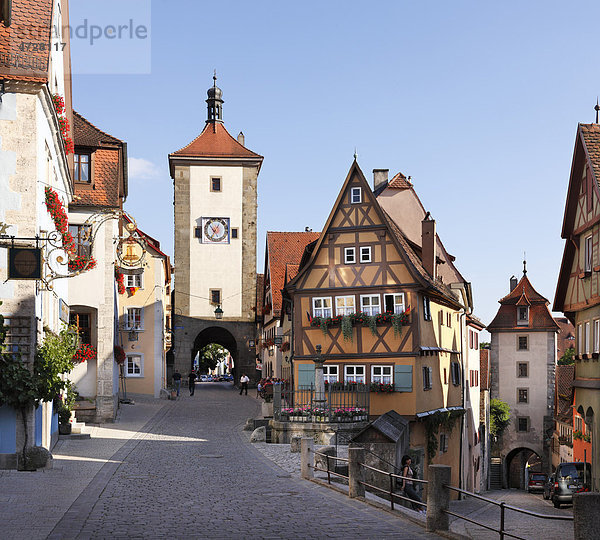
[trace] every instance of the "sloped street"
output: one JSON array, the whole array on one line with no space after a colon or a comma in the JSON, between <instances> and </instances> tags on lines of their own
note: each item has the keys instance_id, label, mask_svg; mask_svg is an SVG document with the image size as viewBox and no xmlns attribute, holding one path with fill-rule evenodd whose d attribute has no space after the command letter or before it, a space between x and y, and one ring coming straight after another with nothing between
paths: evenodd
<instances>
[{"instance_id":1,"label":"sloped street","mask_svg":"<svg viewBox=\"0 0 600 540\"><path fill-rule=\"evenodd\" d=\"M251 536L255 538L434 538L417 525L312 483L295 478L269 460L249 444L241 429L246 419L257 413L258 403L252 396L241 396L227 384L201 384L192 398L184 390L179 401L169 402L136 398L136 405L123 405L118 423L94 428L91 440L61 440L54 450L55 460L53 470L28 473L0 470L0 536L4 539L37 538L239 538ZM29 518L32 514L41 518L35 521Z\"/></svg>"}]
</instances>

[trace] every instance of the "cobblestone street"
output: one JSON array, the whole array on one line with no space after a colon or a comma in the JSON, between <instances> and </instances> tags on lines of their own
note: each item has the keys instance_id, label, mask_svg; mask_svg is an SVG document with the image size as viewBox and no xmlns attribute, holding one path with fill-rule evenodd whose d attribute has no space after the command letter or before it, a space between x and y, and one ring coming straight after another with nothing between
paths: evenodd
<instances>
[{"instance_id":1,"label":"cobblestone street","mask_svg":"<svg viewBox=\"0 0 600 540\"><path fill-rule=\"evenodd\" d=\"M32 473L0 471L0 537L4 539L36 538L239 538L251 536L257 538L436 538L418 525L297 477L276 465L250 444L241 429L247 418L258 414L259 404L252 396L241 396L228 384L199 384L193 398L185 390L177 402L167 402L136 397L136 404L123 406L118 423L95 427L90 440L61 440L54 450L54 469Z\"/></svg>"}]
</instances>

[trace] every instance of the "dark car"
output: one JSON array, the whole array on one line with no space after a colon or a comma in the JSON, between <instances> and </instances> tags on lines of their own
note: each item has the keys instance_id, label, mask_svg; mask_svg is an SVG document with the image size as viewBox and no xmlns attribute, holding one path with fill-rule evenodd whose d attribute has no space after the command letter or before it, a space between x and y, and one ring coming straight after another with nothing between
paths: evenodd
<instances>
[{"instance_id":1,"label":"dark car","mask_svg":"<svg viewBox=\"0 0 600 540\"><path fill-rule=\"evenodd\" d=\"M529 475L529 479L527 489L528 493L537 492L544 492L544 487L547 481L547 474L543 473L535 472L531 472Z\"/></svg>"},{"instance_id":2,"label":"dark car","mask_svg":"<svg viewBox=\"0 0 600 540\"><path fill-rule=\"evenodd\" d=\"M550 499L552 494L552 490L554 485L554 475L550 475L547 479L547 480L544 486L543 498L546 500Z\"/></svg>"},{"instance_id":3,"label":"dark car","mask_svg":"<svg viewBox=\"0 0 600 540\"><path fill-rule=\"evenodd\" d=\"M555 474L554 485L552 489L551 499L556 508L560 508L561 504L572 504L573 497L573 493L589 491L591 484L591 467L589 463L577 462L565 462L558 465Z\"/></svg>"}]
</instances>

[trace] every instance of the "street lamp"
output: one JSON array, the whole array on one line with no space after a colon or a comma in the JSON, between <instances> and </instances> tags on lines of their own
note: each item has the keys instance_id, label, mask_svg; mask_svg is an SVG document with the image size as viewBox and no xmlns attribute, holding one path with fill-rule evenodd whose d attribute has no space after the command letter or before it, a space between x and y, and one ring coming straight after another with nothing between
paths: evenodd
<instances>
[{"instance_id":1,"label":"street lamp","mask_svg":"<svg viewBox=\"0 0 600 540\"><path fill-rule=\"evenodd\" d=\"M223 310L222 310L220 305L218 305L214 312L215 316L216 319L219 320L223 318Z\"/></svg>"}]
</instances>

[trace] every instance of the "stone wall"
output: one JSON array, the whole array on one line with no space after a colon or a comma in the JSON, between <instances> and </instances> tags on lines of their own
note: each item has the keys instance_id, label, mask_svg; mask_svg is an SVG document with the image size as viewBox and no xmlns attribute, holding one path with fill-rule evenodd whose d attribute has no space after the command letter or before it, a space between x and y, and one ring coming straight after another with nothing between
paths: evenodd
<instances>
[{"instance_id":1,"label":"stone wall","mask_svg":"<svg viewBox=\"0 0 600 540\"><path fill-rule=\"evenodd\" d=\"M187 293L190 289L190 244L192 227L190 221L190 166L176 166L175 170L174 189L174 256L173 260L175 268L175 303L177 307L177 313L186 316L190 316L190 298ZM179 290L183 294L178 294Z\"/></svg>"}]
</instances>

